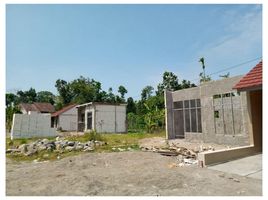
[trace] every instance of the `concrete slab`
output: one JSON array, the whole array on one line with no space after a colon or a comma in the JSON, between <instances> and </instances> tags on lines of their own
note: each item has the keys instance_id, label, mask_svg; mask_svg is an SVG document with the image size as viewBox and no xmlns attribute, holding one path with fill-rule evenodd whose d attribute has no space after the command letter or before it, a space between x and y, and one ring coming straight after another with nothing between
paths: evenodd
<instances>
[{"instance_id":1,"label":"concrete slab","mask_svg":"<svg viewBox=\"0 0 268 200\"><path fill-rule=\"evenodd\" d=\"M255 155L239 159L216 165L212 166L209 166L208 169L210 169L224 172L253 178L262 180L262 154L259 154Z\"/></svg>"}]
</instances>

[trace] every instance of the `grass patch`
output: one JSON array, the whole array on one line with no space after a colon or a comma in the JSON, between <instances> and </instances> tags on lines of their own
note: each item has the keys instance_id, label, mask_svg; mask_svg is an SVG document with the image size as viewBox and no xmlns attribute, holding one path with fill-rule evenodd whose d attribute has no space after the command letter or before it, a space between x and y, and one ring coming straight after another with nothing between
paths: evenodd
<instances>
[{"instance_id":1,"label":"grass patch","mask_svg":"<svg viewBox=\"0 0 268 200\"><path fill-rule=\"evenodd\" d=\"M157 137L165 137L165 132L155 133L134 133L120 134L110 133L102 134L94 132L86 133L81 136L69 136L65 137L66 140L73 141L86 142L92 140L96 140L103 141L107 143L107 145L96 147L93 152L114 152L119 151L118 148L126 150L130 148L133 150L139 150L139 140L146 138ZM43 151L38 153L31 156L27 156L20 154L6 154L7 157L17 161L32 161L36 159L39 161L52 160L57 160L59 155L60 159L66 157L81 154L87 152L77 151L73 151L67 152L65 151L62 153L55 151L50 152L48 151ZM8 137L6 140L6 149L18 146L22 144L26 144L43 138L16 139L12 140ZM46 138L50 140L55 140L55 137Z\"/></svg>"}]
</instances>

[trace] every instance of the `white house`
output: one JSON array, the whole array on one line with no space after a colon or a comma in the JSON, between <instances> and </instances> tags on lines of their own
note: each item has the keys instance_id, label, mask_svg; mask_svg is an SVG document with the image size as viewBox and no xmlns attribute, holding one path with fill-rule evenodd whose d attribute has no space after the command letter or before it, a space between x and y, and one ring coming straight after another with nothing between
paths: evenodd
<instances>
[{"instance_id":1,"label":"white house","mask_svg":"<svg viewBox=\"0 0 268 200\"><path fill-rule=\"evenodd\" d=\"M73 105L69 105L56 112L51 115L51 126L58 129L65 131L76 131L77 127L77 113L76 104L71 104Z\"/></svg>"},{"instance_id":2,"label":"white house","mask_svg":"<svg viewBox=\"0 0 268 200\"><path fill-rule=\"evenodd\" d=\"M87 103L80 105L76 106L78 115L77 118L77 131L83 132L84 131L96 130L98 132L105 133L126 133L127 131L126 118L126 104L99 103L97 102L89 102L91 103Z\"/></svg>"}]
</instances>

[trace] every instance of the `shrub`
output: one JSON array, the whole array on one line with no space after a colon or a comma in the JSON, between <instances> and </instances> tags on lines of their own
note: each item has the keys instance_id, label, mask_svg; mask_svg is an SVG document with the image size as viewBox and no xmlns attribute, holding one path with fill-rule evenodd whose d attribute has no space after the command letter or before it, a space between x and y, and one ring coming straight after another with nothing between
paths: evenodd
<instances>
[{"instance_id":1,"label":"shrub","mask_svg":"<svg viewBox=\"0 0 268 200\"><path fill-rule=\"evenodd\" d=\"M86 131L85 135L88 139L89 141L93 141L91 140L96 141L102 141L103 139L100 133L97 133L94 129L93 131L87 132Z\"/></svg>"}]
</instances>

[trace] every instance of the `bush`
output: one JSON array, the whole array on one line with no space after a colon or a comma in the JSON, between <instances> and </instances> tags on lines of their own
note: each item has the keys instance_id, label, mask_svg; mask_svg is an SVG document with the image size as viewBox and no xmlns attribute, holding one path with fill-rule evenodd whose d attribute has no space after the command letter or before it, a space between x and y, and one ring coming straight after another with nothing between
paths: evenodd
<instances>
[{"instance_id":1,"label":"bush","mask_svg":"<svg viewBox=\"0 0 268 200\"><path fill-rule=\"evenodd\" d=\"M102 141L103 139L100 133L97 133L94 129L93 131L87 132L86 131L85 135L88 139L88 141L93 141L91 140L96 141Z\"/></svg>"}]
</instances>

